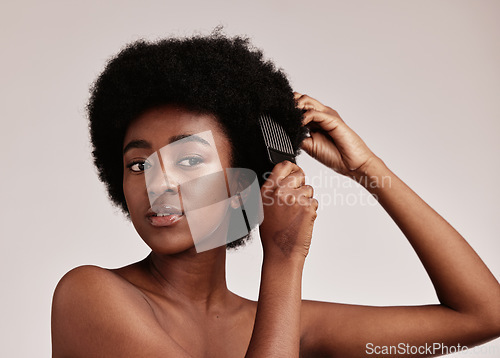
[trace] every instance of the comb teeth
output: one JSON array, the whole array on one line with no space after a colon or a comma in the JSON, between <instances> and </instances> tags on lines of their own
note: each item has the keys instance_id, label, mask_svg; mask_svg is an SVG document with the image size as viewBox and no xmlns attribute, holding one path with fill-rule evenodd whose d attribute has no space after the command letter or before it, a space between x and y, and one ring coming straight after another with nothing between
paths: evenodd
<instances>
[{"instance_id":1,"label":"comb teeth","mask_svg":"<svg viewBox=\"0 0 500 358\"><path fill-rule=\"evenodd\" d=\"M269 116L264 114L259 117L260 124L266 146L282 152L294 155L294 153L290 138L288 136L282 127Z\"/></svg>"},{"instance_id":2,"label":"comb teeth","mask_svg":"<svg viewBox=\"0 0 500 358\"><path fill-rule=\"evenodd\" d=\"M259 118L259 122L270 161L274 164L287 160L295 163L295 156L291 140L283 128L268 115L262 114Z\"/></svg>"}]
</instances>

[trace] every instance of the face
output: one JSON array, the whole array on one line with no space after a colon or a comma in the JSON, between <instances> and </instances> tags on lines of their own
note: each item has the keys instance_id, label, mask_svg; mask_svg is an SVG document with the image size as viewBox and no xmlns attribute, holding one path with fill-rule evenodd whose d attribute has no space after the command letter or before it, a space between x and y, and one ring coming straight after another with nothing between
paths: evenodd
<instances>
[{"instance_id":1,"label":"face","mask_svg":"<svg viewBox=\"0 0 500 358\"><path fill-rule=\"evenodd\" d=\"M220 200L227 192L223 169L231 167L231 149L229 142L219 123L213 116L206 114L198 114L177 106L164 106L147 111L131 123L124 138L123 169L124 167L123 189L132 222L138 233L153 251L162 254L172 254L195 248L196 241L217 233L223 227L229 203Z\"/></svg>"}]
</instances>

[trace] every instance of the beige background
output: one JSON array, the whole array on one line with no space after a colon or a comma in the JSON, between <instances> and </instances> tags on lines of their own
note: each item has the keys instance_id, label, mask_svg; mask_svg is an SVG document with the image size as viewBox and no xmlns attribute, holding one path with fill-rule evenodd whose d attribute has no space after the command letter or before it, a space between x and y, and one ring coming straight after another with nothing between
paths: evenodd
<instances>
[{"instance_id":1,"label":"beige background","mask_svg":"<svg viewBox=\"0 0 500 358\"><path fill-rule=\"evenodd\" d=\"M500 155L500 45L500 1L275 1L267 2L203 1L115 1L15 1L0 4L1 74L0 100L2 170L1 174L0 253L2 294L0 310L0 357L41 357L50 355L50 305L54 287L65 272L78 265L91 264L112 268L142 259L149 252L131 225L110 204L92 166L84 108L90 86L110 56L131 40L207 32L221 23L229 34L245 34L288 74L295 90L307 93L334 108L388 166L456 228L478 252L496 277L500 277L499 243ZM321 206L303 276L303 298L373 305L408 305L438 302L430 282L408 242L381 207L361 202L364 192L359 186L345 187L348 183L303 154L297 160L310 178L326 178L315 187ZM257 300L260 276L261 246L258 239L245 249L228 255L228 287L242 296ZM500 357L499 340L483 346L484 351L467 357ZM324 204L332 191L336 190L337 204Z\"/></svg>"}]
</instances>

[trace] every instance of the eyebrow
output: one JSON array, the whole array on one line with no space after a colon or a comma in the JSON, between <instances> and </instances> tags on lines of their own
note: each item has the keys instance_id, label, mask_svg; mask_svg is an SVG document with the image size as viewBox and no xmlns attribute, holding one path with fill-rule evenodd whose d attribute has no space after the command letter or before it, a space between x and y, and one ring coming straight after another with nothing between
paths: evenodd
<instances>
[{"instance_id":1,"label":"eyebrow","mask_svg":"<svg viewBox=\"0 0 500 358\"><path fill-rule=\"evenodd\" d=\"M202 138L196 135L188 134L182 134L178 135L172 136L169 139L167 144L173 144L179 140L184 139L183 143L186 142L198 142L206 146L210 146L209 142ZM147 141L142 139L132 140L124 147L123 151L123 155L125 155L127 151L131 150L133 148L152 149L151 143Z\"/></svg>"}]
</instances>

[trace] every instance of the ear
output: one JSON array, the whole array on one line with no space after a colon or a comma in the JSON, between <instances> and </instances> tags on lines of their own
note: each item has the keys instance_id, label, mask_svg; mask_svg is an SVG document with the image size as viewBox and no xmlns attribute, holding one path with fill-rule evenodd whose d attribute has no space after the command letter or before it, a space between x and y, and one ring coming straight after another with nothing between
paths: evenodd
<instances>
[{"instance_id":1,"label":"ear","mask_svg":"<svg viewBox=\"0 0 500 358\"><path fill-rule=\"evenodd\" d=\"M236 170L231 173L231 177L228 181L228 186L230 190L229 193L236 193L230 197L230 204L233 209L236 209L242 206L246 201L248 197L250 189L244 177L240 171ZM244 190L248 188L249 190Z\"/></svg>"},{"instance_id":2,"label":"ear","mask_svg":"<svg viewBox=\"0 0 500 358\"><path fill-rule=\"evenodd\" d=\"M249 194L252 188L248 188L248 190L242 191L238 191L238 193L237 194L232 196L230 200L230 204L233 209L236 209L240 207L245 204Z\"/></svg>"}]
</instances>

